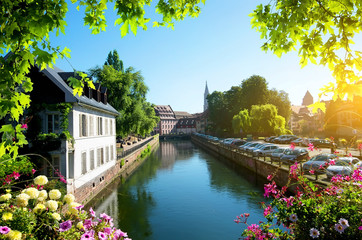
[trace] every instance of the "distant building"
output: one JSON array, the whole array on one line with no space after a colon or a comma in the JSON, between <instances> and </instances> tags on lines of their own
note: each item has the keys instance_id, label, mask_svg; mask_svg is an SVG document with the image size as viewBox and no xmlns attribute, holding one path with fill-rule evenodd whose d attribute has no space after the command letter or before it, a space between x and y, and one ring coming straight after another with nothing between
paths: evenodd
<instances>
[{"instance_id":1,"label":"distant building","mask_svg":"<svg viewBox=\"0 0 362 240\"><path fill-rule=\"evenodd\" d=\"M192 132L196 132L196 119L194 118L181 118L182 119L179 119L177 124L176 126L178 135L179 134L191 134Z\"/></svg>"},{"instance_id":2,"label":"distant building","mask_svg":"<svg viewBox=\"0 0 362 240\"><path fill-rule=\"evenodd\" d=\"M174 134L178 131L176 129L177 119L175 113L172 109L170 105L157 105L153 108L155 109L156 116L160 117L160 120L155 128L153 132L156 134L165 135L170 134Z\"/></svg>"},{"instance_id":3,"label":"distant building","mask_svg":"<svg viewBox=\"0 0 362 240\"><path fill-rule=\"evenodd\" d=\"M174 111L176 118L176 119L187 118L192 117L192 114L188 113L189 112L179 111Z\"/></svg>"},{"instance_id":4,"label":"distant building","mask_svg":"<svg viewBox=\"0 0 362 240\"><path fill-rule=\"evenodd\" d=\"M311 95L309 91L307 91L304 96L303 99L302 106L308 106L314 103L312 93Z\"/></svg>"},{"instance_id":5,"label":"distant building","mask_svg":"<svg viewBox=\"0 0 362 240\"><path fill-rule=\"evenodd\" d=\"M312 108L307 107L313 103L313 97L308 90L303 98L302 105L298 106L299 105L292 105L291 108L292 112L289 124L291 130L294 134L313 135L317 134L323 131L323 113L319 109L317 113L313 113Z\"/></svg>"},{"instance_id":6,"label":"distant building","mask_svg":"<svg viewBox=\"0 0 362 240\"><path fill-rule=\"evenodd\" d=\"M204 109L202 110L206 111L208 108L208 104L207 97L209 94L208 86L207 85L207 81L206 83L204 95Z\"/></svg>"}]
</instances>

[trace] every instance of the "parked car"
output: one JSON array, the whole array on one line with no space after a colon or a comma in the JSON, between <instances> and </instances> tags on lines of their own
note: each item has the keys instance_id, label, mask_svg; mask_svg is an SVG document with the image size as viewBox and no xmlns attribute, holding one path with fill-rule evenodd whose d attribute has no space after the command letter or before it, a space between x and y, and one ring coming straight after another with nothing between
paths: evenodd
<instances>
[{"instance_id":1,"label":"parked car","mask_svg":"<svg viewBox=\"0 0 362 240\"><path fill-rule=\"evenodd\" d=\"M256 156L268 156L268 154L270 154L275 150L279 148L279 147L275 145L271 145L267 144L269 145L265 145L262 147L253 151L253 155Z\"/></svg>"},{"instance_id":2,"label":"parked car","mask_svg":"<svg viewBox=\"0 0 362 240\"><path fill-rule=\"evenodd\" d=\"M319 148L335 148L337 147L335 143L325 139L314 139L310 141L313 145L314 147Z\"/></svg>"},{"instance_id":3,"label":"parked car","mask_svg":"<svg viewBox=\"0 0 362 240\"><path fill-rule=\"evenodd\" d=\"M245 144L246 142L246 140L240 139L234 139L236 140L232 141L231 145L237 147L238 147Z\"/></svg>"},{"instance_id":4,"label":"parked car","mask_svg":"<svg viewBox=\"0 0 362 240\"><path fill-rule=\"evenodd\" d=\"M306 138L298 138L296 139L291 141L290 143L295 145L296 146L308 146L309 142L310 141Z\"/></svg>"},{"instance_id":5,"label":"parked car","mask_svg":"<svg viewBox=\"0 0 362 240\"><path fill-rule=\"evenodd\" d=\"M318 168L333 159L335 159L338 157L334 154L330 154L322 153L323 154L319 154L313 157L308 161L304 163L302 168L304 173L309 173L310 170L314 170L315 172L320 173L324 172L324 170Z\"/></svg>"},{"instance_id":6,"label":"parked car","mask_svg":"<svg viewBox=\"0 0 362 240\"><path fill-rule=\"evenodd\" d=\"M265 138L264 141L267 142L273 142L274 139L278 137L276 136L272 136Z\"/></svg>"},{"instance_id":7,"label":"parked car","mask_svg":"<svg viewBox=\"0 0 362 240\"><path fill-rule=\"evenodd\" d=\"M260 148L265 145L263 143L259 143L254 146L248 146L250 147L246 148L246 152L251 153L255 150Z\"/></svg>"},{"instance_id":8,"label":"parked car","mask_svg":"<svg viewBox=\"0 0 362 240\"><path fill-rule=\"evenodd\" d=\"M228 139L225 139L221 142L224 144L229 145L233 142L231 141L234 141L234 138L226 138Z\"/></svg>"},{"instance_id":9,"label":"parked car","mask_svg":"<svg viewBox=\"0 0 362 240\"><path fill-rule=\"evenodd\" d=\"M244 151L244 149L254 143L256 142L246 142L246 143L240 146L239 147L240 150L243 151Z\"/></svg>"},{"instance_id":10,"label":"parked car","mask_svg":"<svg viewBox=\"0 0 362 240\"><path fill-rule=\"evenodd\" d=\"M279 148L275 150L270 154L271 161L272 160L273 161L279 161L284 152L288 149L290 148Z\"/></svg>"},{"instance_id":11,"label":"parked car","mask_svg":"<svg viewBox=\"0 0 362 240\"><path fill-rule=\"evenodd\" d=\"M347 175L351 175L354 170L361 165L362 162L357 158L355 157L339 157L335 162L335 164L333 165L328 166L326 170L327 178L329 178L329 179L336 175L346 176Z\"/></svg>"},{"instance_id":12,"label":"parked car","mask_svg":"<svg viewBox=\"0 0 362 240\"><path fill-rule=\"evenodd\" d=\"M298 137L294 135L282 135L278 137L273 140L273 142L283 144L289 143L293 140L297 139Z\"/></svg>"},{"instance_id":13,"label":"parked car","mask_svg":"<svg viewBox=\"0 0 362 240\"><path fill-rule=\"evenodd\" d=\"M307 160L309 158L309 154L307 149L301 148L295 148L294 150L292 149L287 149L280 158L281 161L285 163L295 163L296 161L298 162L303 160Z\"/></svg>"},{"instance_id":14,"label":"parked car","mask_svg":"<svg viewBox=\"0 0 362 240\"><path fill-rule=\"evenodd\" d=\"M257 142L251 142L250 144L246 146L244 145L246 147L241 148L242 151L247 152L248 152L248 149L251 148L252 148L258 145L259 144L261 143Z\"/></svg>"}]
</instances>

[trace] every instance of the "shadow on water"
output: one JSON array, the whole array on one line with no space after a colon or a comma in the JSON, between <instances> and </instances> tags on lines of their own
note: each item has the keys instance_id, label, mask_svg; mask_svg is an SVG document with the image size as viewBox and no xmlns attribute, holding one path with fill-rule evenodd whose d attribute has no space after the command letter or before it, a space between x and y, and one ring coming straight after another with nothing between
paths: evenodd
<instances>
[{"instance_id":1,"label":"shadow on water","mask_svg":"<svg viewBox=\"0 0 362 240\"><path fill-rule=\"evenodd\" d=\"M113 217L115 226L127 232L133 240L169 240L188 239L192 240L207 239L221 239L216 235L223 233L222 239L237 239L242 231L239 226L234 226L233 220L235 216L245 212L256 213L254 222L258 222L257 218L262 215L259 202L263 201L262 191L265 180L250 171L241 168L224 159L217 159L195 146L189 141L166 141L160 143L160 147L152 154L132 176L125 181L119 180L105 190L101 196L97 196L88 206L93 206L98 214L105 212Z\"/></svg>"}]
</instances>

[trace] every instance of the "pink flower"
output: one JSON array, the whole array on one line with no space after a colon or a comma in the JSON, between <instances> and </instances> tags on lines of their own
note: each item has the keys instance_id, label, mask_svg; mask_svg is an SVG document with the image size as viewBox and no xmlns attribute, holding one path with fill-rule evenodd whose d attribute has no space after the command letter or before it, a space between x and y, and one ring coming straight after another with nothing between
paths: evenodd
<instances>
[{"instance_id":1,"label":"pink flower","mask_svg":"<svg viewBox=\"0 0 362 240\"><path fill-rule=\"evenodd\" d=\"M350 153L347 155L350 157L352 157L352 154Z\"/></svg>"},{"instance_id":2,"label":"pink flower","mask_svg":"<svg viewBox=\"0 0 362 240\"><path fill-rule=\"evenodd\" d=\"M32 174L35 174L36 170L34 169L32 169Z\"/></svg>"},{"instance_id":3,"label":"pink flower","mask_svg":"<svg viewBox=\"0 0 362 240\"><path fill-rule=\"evenodd\" d=\"M69 220L64 222L63 222L59 224L59 230L60 232L69 231L67 230L71 229L72 225L72 222Z\"/></svg>"},{"instance_id":4,"label":"pink flower","mask_svg":"<svg viewBox=\"0 0 362 240\"><path fill-rule=\"evenodd\" d=\"M28 127L28 125L26 123L22 125L21 128L23 129L27 129Z\"/></svg>"},{"instance_id":5,"label":"pink flower","mask_svg":"<svg viewBox=\"0 0 362 240\"><path fill-rule=\"evenodd\" d=\"M268 175L267 180L271 181L273 177L272 175Z\"/></svg>"},{"instance_id":6,"label":"pink flower","mask_svg":"<svg viewBox=\"0 0 362 240\"><path fill-rule=\"evenodd\" d=\"M265 217L273 212L273 210L271 206L270 205L264 209L264 217Z\"/></svg>"},{"instance_id":7,"label":"pink flower","mask_svg":"<svg viewBox=\"0 0 362 240\"><path fill-rule=\"evenodd\" d=\"M12 173L12 178L13 176L15 180L19 179L20 175L19 173L15 172Z\"/></svg>"},{"instance_id":8,"label":"pink flower","mask_svg":"<svg viewBox=\"0 0 362 240\"><path fill-rule=\"evenodd\" d=\"M89 210L89 212L91 215L91 216L95 218L96 216L95 212L92 208L92 206Z\"/></svg>"},{"instance_id":9,"label":"pink flower","mask_svg":"<svg viewBox=\"0 0 362 240\"><path fill-rule=\"evenodd\" d=\"M5 226L0 226L0 232L1 234L5 234L9 233L11 229L9 227Z\"/></svg>"},{"instance_id":10,"label":"pink flower","mask_svg":"<svg viewBox=\"0 0 362 240\"><path fill-rule=\"evenodd\" d=\"M295 148L295 143L293 141L290 146L290 149L294 150Z\"/></svg>"},{"instance_id":11,"label":"pink flower","mask_svg":"<svg viewBox=\"0 0 362 240\"><path fill-rule=\"evenodd\" d=\"M335 165L335 160L333 159L329 161L329 165Z\"/></svg>"},{"instance_id":12,"label":"pink flower","mask_svg":"<svg viewBox=\"0 0 362 240\"><path fill-rule=\"evenodd\" d=\"M314 170L310 170L309 172L310 174L314 174L316 172Z\"/></svg>"},{"instance_id":13,"label":"pink flower","mask_svg":"<svg viewBox=\"0 0 362 240\"><path fill-rule=\"evenodd\" d=\"M309 151L313 151L315 148L313 144L314 143L309 143L308 145L308 149Z\"/></svg>"}]
</instances>

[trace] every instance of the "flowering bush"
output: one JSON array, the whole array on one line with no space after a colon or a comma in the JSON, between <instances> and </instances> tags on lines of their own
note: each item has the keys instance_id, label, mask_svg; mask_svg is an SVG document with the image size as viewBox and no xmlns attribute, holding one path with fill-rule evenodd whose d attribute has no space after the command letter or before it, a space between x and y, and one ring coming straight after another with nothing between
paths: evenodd
<instances>
[{"instance_id":1,"label":"flowering bush","mask_svg":"<svg viewBox=\"0 0 362 240\"><path fill-rule=\"evenodd\" d=\"M299 170L296 164L291 167L289 177L290 183L280 189L278 188L273 180L274 175L267 178L272 182L264 186L265 193L264 196L273 199L270 204L263 203L264 215L267 221L249 225L247 222L248 215L243 214L235 220L238 223L243 223L247 225L247 229L241 234L247 239L350 239L362 239L362 169L356 169L352 176L337 176L333 177L329 186L325 187L318 186L307 179ZM287 190L290 187L294 187L295 195L289 196Z\"/></svg>"},{"instance_id":2,"label":"flowering bush","mask_svg":"<svg viewBox=\"0 0 362 240\"><path fill-rule=\"evenodd\" d=\"M130 240L125 232L113 227L113 218L103 213L98 218L93 210L85 211L81 209L85 206L78 203L74 202L75 198L72 194L63 195L58 189L53 189L49 191L43 189L49 181L45 176L39 176L33 180L36 187L27 187L19 193L13 193L8 189L5 194L0 196L0 239L7 239L14 240L29 239L34 240L39 239L66 239L115 240L117 239ZM65 214L60 213L66 206L67 210Z\"/></svg>"}]
</instances>

